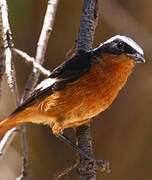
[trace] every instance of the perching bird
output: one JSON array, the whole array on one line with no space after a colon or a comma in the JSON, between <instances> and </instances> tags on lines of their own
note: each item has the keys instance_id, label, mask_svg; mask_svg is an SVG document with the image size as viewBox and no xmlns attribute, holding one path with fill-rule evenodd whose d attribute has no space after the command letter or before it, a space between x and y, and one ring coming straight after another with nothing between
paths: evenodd
<instances>
[{"instance_id":1,"label":"perching bird","mask_svg":"<svg viewBox=\"0 0 152 180\"><path fill-rule=\"evenodd\" d=\"M96 48L87 52L81 53L66 61L53 70L50 76L39 84L30 98L28 99L20 106L6 119L0 123L0 134L2 135L8 130L25 122L40 123L48 125L52 128L53 133L58 136L58 135L62 134L65 128L76 127L88 122L92 118L108 108L116 97L121 88L125 85L127 79L137 62L145 62L143 50L132 40L127 37L118 35L111 38Z\"/></svg>"}]
</instances>

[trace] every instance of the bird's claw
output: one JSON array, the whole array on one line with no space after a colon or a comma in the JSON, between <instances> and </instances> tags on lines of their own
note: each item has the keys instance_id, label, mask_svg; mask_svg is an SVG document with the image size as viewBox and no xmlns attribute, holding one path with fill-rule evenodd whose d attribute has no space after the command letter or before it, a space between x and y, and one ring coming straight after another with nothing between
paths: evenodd
<instances>
[{"instance_id":1,"label":"bird's claw","mask_svg":"<svg viewBox=\"0 0 152 180\"><path fill-rule=\"evenodd\" d=\"M99 168L101 172L104 173L109 174L111 172L110 167L109 161L105 160L98 159L97 161L96 159L96 163L98 170Z\"/></svg>"},{"instance_id":2,"label":"bird's claw","mask_svg":"<svg viewBox=\"0 0 152 180\"><path fill-rule=\"evenodd\" d=\"M63 134L63 131L64 129L61 123L54 123L54 125L52 127L52 131L54 135L58 137L59 135Z\"/></svg>"}]
</instances>

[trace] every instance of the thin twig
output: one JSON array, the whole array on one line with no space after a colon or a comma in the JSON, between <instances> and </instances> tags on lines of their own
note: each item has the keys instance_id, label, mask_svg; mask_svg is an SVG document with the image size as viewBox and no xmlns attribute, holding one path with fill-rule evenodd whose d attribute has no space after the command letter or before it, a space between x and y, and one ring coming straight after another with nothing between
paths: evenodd
<instances>
[{"instance_id":1,"label":"thin twig","mask_svg":"<svg viewBox=\"0 0 152 180\"><path fill-rule=\"evenodd\" d=\"M14 53L15 54L16 54L20 56L24 59L26 63L31 63L33 66L33 68L37 69L39 72L47 77L52 73L50 71L46 69L38 63L35 61L35 58L30 56L26 53L18 49L14 48L12 49Z\"/></svg>"},{"instance_id":2,"label":"thin twig","mask_svg":"<svg viewBox=\"0 0 152 180\"><path fill-rule=\"evenodd\" d=\"M1 21L0 25L1 33L3 34L0 34L1 38L3 41L2 45L3 47L2 55L4 58L5 63L6 67L6 73L9 86L11 90L12 90L16 97L16 103L18 106L20 102L19 97L17 85L15 76L15 72L14 67L12 63L12 54L11 49L13 45L12 40L10 27L8 19L7 4L5 0L0 0L0 13ZM13 139L18 129L19 128L13 128L12 130L8 131L1 141L0 144L0 152L1 158L4 156L6 151Z\"/></svg>"},{"instance_id":3,"label":"thin twig","mask_svg":"<svg viewBox=\"0 0 152 180\"><path fill-rule=\"evenodd\" d=\"M49 38L53 28L54 19L56 11L57 6L59 2L59 0L48 0L48 4L45 17L44 20L44 21L40 37L37 45L36 60L39 64L42 64L44 60L46 50Z\"/></svg>"},{"instance_id":4,"label":"thin twig","mask_svg":"<svg viewBox=\"0 0 152 180\"><path fill-rule=\"evenodd\" d=\"M54 18L58 2L60 1L58 0L48 0L47 10L45 16L43 25L39 40L37 45L37 49L36 54L35 61L40 64L43 64L45 55L46 49L51 32L53 28L53 26ZM33 70L30 75L25 87L24 93L22 97L22 101L23 101L29 97L34 88L38 81L39 73L37 70L38 69L33 69ZM28 154L26 153L24 153L25 156L23 157L22 168L22 174L19 176L22 177L22 180L27 178L28 158ZM27 140L26 139L26 129L25 131L26 126L24 125L22 125L22 136L23 146L26 150L27 153L27 146L25 146Z\"/></svg>"},{"instance_id":5,"label":"thin twig","mask_svg":"<svg viewBox=\"0 0 152 180\"><path fill-rule=\"evenodd\" d=\"M16 134L19 129L20 128L14 128L12 129L6 133L2 140L0 142L0 158L2 158L5 154L9 146L12 141L12 140Z\"/></svg>"},{"instance_id":6,"label":"thin twig","mask_svg":"<svg viewBox=\"0 0 152 180\"><path fill-rule=\"evenodd\" d=\"M28 175L28 163L29 165L28 158L28 152L27 143L26 132L26 128L24 127L25 125L25 124L21 126L22 134L22 146L23 152L22 167L20 176L15 180L26 180L26 179Z\"/></svg>"},{"instance_id":7,"label":"thin twig","mask_svg":"<svg viewBox=\"0 0 152 180\"><path fill-rule=\"evenodd\" d=\"M48 40L52 29L53 29L53 21L56 10L57 5L59 1L60 0L49 0L48 2L48 6L43 26L41 36L40 34L40 39L38 43L37 51L36 56L37 62L41 64L43 63L46 49ZM28 82L25 88L24 94L22 100L22 102L28 97L30 96L30 92L32 92L34 88L34 87L37 83L39 75L39 72L35 69L31 74ZM15 136L16 132L16 131L15 127L13 130L8 131L4 137L3 137L5 141L2 140L1 145L1 154L5 155L2 153L7 151L7 148L10 144ZM22 173L20 177L22 177L22 179L26 179L27 171L28 158L27 154L26 137L25 129L23 126L23 146L26 147L22 150L24 150L23 164ZM6 3L3 5L6 5L4 9L5 10L7 11L7 6L6 1L2 0L0 0L0 3ZM9 66L11 66L10 60L9 62L8 60ZM9 73L10 68L9 67L7 72ZM9 39L11 40L10 36ZM25 155L26 152L26 157ZM10 81L12 82L14 81ZM11 84L13 83L9 83Z\"/></svg>"},{"instance_id":8,"label":"thin twig","mask_svg":"<svg viewBox=\"0 0 152 180\"><path fill-rule=\"evenodd\" d=\"M37 44L37 49L36 54L35 61L40 64L43 64L45 55L46 49L51 32L53 28L53 26L54 18L57 6L57 5L59 2L59 0L48 0L48 4L45 17L42 29L39 40ZM25 100L32 92L34 88L37 83L39 75L39 72L35 69L34 68L32 73L31 73L26 85L23 97L24 97Z\"/></svg>"},{"instance_id":9,"label":"thin twig","mask_svg":"<svg viewBox=\"0 0 152 180\"><path fill-rule=\"evenodd\" d=\"M54 175L53 180L58 180L67 175L73 170L77 167L78 163L77 159L70 167L63 169L62 169Z\"/></svg>"},{"instance_id":10,"label":"thin twig","mask_svg":"<svg viewBox=\"0 0 152 180\"><path fill-rule=\"evenodd\" d=\"M1 86L4 73L5 69L5 62L4 64L5 60L5 42L4 35L3 26L2 21L3 23L2 18L2 10L1 6L2 8L2 4L0 4L0 98L1 96Z\"/></svg>"},{"instance_id":11,"label":"thin twig","mask_svg":"<svg viewBox=\"0 0 152 180\"><path fill-rule=\"evenodd\" d=\"M1 32L3 32L2 35L3 40L5 61L6 65L5 67L5 71L7 78L8 84L10 88L12 91L12 92L16 93L15 90L16 92L15 86L14 88L15 84L14 82L15 82L12 66L12 54L11 49L13 46L12 40L10 27L8 19L8 12L6 0L0 0L1 17Z\"/></svg>"}]
</instances>

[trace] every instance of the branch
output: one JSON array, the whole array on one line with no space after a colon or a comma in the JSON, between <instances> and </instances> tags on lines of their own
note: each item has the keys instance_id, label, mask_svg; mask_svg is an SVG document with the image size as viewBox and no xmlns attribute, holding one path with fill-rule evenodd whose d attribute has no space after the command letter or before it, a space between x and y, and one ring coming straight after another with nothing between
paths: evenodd
<instances>
[{"instance_id":1,"label":"branch","mask_svg":"<svg viewBox=\"0 0 152 180\"><path fill-rule=\"evenodd\" d=\"M44 19L44 23L42 29L40 37L37 45L36 60L39 64L42 64L44 60L46 49L50 35L52 31L53 27L54 19L56 11L56 10L59 0L48 0L48 4L46 14Z\"/></svg>"},{"instance_id":2,"label":"branch","mask_svg":"<svg viewBox=\"0 0 152 180\"><path fill-rule=\"evenodd\" d=\"M48 0L48 4L46 13L42 30L38 44L36 56L36 62L33 62L33 65L35 68L31 74L29 79L26 85L24 93L22 98L21 103L28 97L29 97L34 88L37 83L39 75L39 71L43 71L44 73L43 68L41 68L39 64L43 63L47 45L51 32L53 28L53 22L57 6L59 0ZM8 56L7 63L7 74L10 87L16 92L16 90L14 90L14 88L13 84L16 84L16 82L14 83L11 66L12 62L11 64L12 52L11 54L12 46L10 32L11 32L9 27L8 20L7 5L5 0L0 0L0 7L1 12L3 12L5 16L2 18L4 25L5 26L0 27L0 29L5 30L6 33L7 31L7 37L4 32L3 34L5 35L4 41L5 39L9 40L5 46L3 47L7 47L7 51L6 52L4 48L4 53L3 57L7 55ZM28 161L26 134L25 126L24 125L22 126L23 144L24 155L23 160L22 173L20 177L17 179L26 179L27 175ZM0 149L1 155L4 155L4 152L6 152L14 137L15 137L17 128L15 128L7 132L0 143ZM47 75L50 73L47 71L45 71L45 74ZM29 55L25 57L29 60ZM22 53L23 57L26 54ZM33 61L34 60L30 58L30 60L32 60ZM7 30L6 32L6 28L7 26ZM1 68L1 63L0 66Z\"/></svg>"},{"instance_id":3,"label":"branch","mask_svg":"<svg viewBox=\"0 0 152 180\"><path fill-rule=\"evenodd\" d=\"M79 162L75 161L74 164L73 163L70 167L62 169L54 175L53 180L58 180L67 175L73 170L77 167L78 163Z\"/></svg>"},{"instance_id":4,"label":"branch","mask_svg":"<svg viewBox=\"0 0 152 180\"><path fill-rule=\"evenodd\" d=\"M25 125L23 125L21 126L22 134L22 146L23 152L22 167L20 176L15 180L26 180L28 175L28 163L29 165L28 158L28 152L27 143L26 130Z\"/></svg>"},{"instance_id":5,"label":"branch","mask_svg":"<svg viewBox=\"0 0 152 180\"><path fill-rule=\"evenodd\" d=\"M2 17L2 11L1 6L2 6L0 3L0 98L1 96L1 86L4 73L5 69L5 45L4 34L3 30Z\"/></svg>"},{"instance_id":6,"label":"branch","mask_svg":"<svg viewBox=\"0 0 152 180\"><path fill-rule=\"evenodd\" d=\"M18 93L18 89L16 81L15 71L14 66L12 62L12 50L13 44L12 40L10 27L8 19L8 12L6 0L0 0L0 30L1 28L0 34L0 38L2 46L1 47L2 50L1 55L1 65L0 67L2 71L0 79L2 80L4 65L5 63L5 71L7 79L8 84L12 92L15 94L16 98L16 104L19 105L20 103L19 95ZM4 156L7 150L7 149L15 136L19 128L17 127L18 128L14 128L7 132L3 138L0 143L0 154L1 158Z\"/></svg>"},{"instance_id":7,"label":"branch","mask_svg":"<svg viewBox=\"0 0 152 180\"><path fill-rule=\"evenodd\" d=\"M15 54L21 56L25 61L27 63L31 63L33 66L33 68L37 69L39 72L40 73L46 76L47 77L52 73L50 71L45 69L45 68L35 61L35 58L30 56L26 53L18 49L14 48L12 49L14 53Z\"/></svg>"},{"instance_id":8,"label":"branch","mask_svg":"<svg viewBox=\"0 0 152 180\"><path fill-rule=\"evenodd\" d=\"M35 59L37 63L42 64L43 64L45 55L46 49L51 32L53 28L53 26L54 18L58 2L60 1L58 0L48 0L48 4L44 21L42 29L39 40L37 44L37 48L36 55ZM29 79L28 79L24 93L24 99L25 99L30 95L34 88L37 83L39 75L39 72L35 69L33 69L33 71L30 75Z\"/></svg>"},{"instance_id":9,"label":"branch","mask_svg":"<svg viewBox=\"0 0 152 180\"><path fill-rule=\"evenodd\" d=\"M16 103L18 106L20 102L19 97L17 85L15 76L15 72L14 67L12 63L12 54L11 49L13 45L12 40L10 27L8 19L7 4L5 0L0 0L0 30L1 28L0 34L0 38L2 46L1 45L2 50L1 55L2 59L1 60L1 65L0 67L2 70L3 73L4 64L5 62L6 69L6 73L8 81L9 86L11 90L12 90L16 97ZM1 141L0 144L0 154L1 158L4 156L6 151L13 139L18 129L19 128L13 128L12 130L8 131ZM1 74L3 74L2 72Z\"/></svg>"},{"instance_id":10,"label":"branch","mask_svg":"<svg viewBox=\"0 0 152 180\"><path fill-rule=\"evenodd\" d=\"M46 49L51 32L53 28L53 24L56 10L59 0L48 0L47 10L45 15L44 22L40 36L37 46L37 48L35 60L38 64L43 64L45 55ZM33 70L30 75L25 87L24 93L22 97L22 102L28 98L33 90L38 81L39 73L37 70L38 69L33 69ZM26 131L25 129L26 127L24 123L22 126L22 135L24 151L24 156L22 164L22 173L18 180L23 180L27 178L28 159L27 149L26 142Z\"/></svg>"},{"instance_id":11,"label":"branch","mask_svg":"<svg viewBox=\"0 0 152 180\"><path fill-rule=\"evenodd\" d=\"M5 154L9 146L17 132L18 132L19 128L14 128L12 129L6 133L2 140L0 142L0 158L2 158Z\"/></svg>"},{"instance_id":12,"label":"branch","mask_svg":"<svg viewBox=\"0 0 152 180\"><path fill-rule=\"evenodd\" d=\"M92 49L92 45L94 36L95 28L97 24L98 20L98 15L99 17L98 10L98 0L84 0L82 16L81 18L79 31L78 35L77 50L77 54L81 53L85 51ZM97 168L98 168L102 169L103 171L106 170L108 165L107 162L103 161L102 162L100 165L98 162L99 161L92 161L88 158L84 157L84 156L79 154L79 159L78 172L82 180L95 180L96 178L96 174ZM76 128L76 135L78 143L78 146L87 153L91 154L93 153L92 144L91 131L90 127L90 123L88 123L86 124ZM106 164L106 167L105 165L103 170L103 165L103 164Z\"/></svg>"},{"instance_id":13,"label":"branch","mask_svg":"<svg viewBox=\"0 0 152 180\"><path fill-rule=\"evenodd\" d=\"M82 50L83 51L87 51L91 49L92 49L92 45L94 36L95 28L98 21L99 14L98 9L98 0L84 0L82 16L81 17L80 26L78 34L77 51L78 52Z\"/></svg>"},{"instance_id":14,"label":"branch","mask_svg":"<svg viewBox=\"0 0 152 180\"><path fill-rule=\"evenodd\" d=\"M17 92L16 83L15 74L14 69L12 63L12 54L11 49L13 46L12 40L10 27L8 19L8 12L6 0L0 0L0 10L1 10L0 14L1 24L0 22L1 36L1 40L3 52L2 51L2 56L5 60L5 71L7 78L8 84L13 93L18 94ZM2 63L4 63L3 60L3 58L2 59ZM19 99L16 101L18 101Z\"/></svg>"}]
</instances>

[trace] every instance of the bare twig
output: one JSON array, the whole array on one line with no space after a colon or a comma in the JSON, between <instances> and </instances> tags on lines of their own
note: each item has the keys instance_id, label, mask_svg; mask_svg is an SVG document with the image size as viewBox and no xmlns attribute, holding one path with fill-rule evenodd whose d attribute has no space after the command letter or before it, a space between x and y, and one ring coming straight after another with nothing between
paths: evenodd
<instances>
[{"instance_id":1,"label":"bare twig","mask_svg":"<svg viewBox=\"0 0 152 180\"><path fill-rule=\"evenodd\" d=\"M2 5L0 3L0 98L1 96L1 86L4 73L5 67L5 62L4 64L5 60L5 43L4 34L2 20L2 7L1 9Z\"/></svg>"},{"instance_id":2,"label":"bare twig","mask_svg":"<svg viewBox=\"0 0 152 180\"><path fill-rule=\"evenodd\" d=\"M77 52L78 54L81 50L83 51L87 51L91 49L92 49L92 45L94 36L95 28L98 21L98 15L99 17L98 8L98 0L84 0L82 16L81 17L80 26L78 36L77 48Z\"/></svg>"},{"instance_id":3,"label":"bare twig","mask_svg":"<svg viewBox=\"0 0 152 180\"><path fill-rule=\"evenodd\" d=\"M0 49L0 99L1 97L1 86L2 82L5 69L4 56L5 58L4 54L4 50L1 46Z\"/></svg>"},{"instance_id":4,"label":"bare twig","mask_svg":"<svg viewBox=\"0 0 152 180\"><path fill-rule=\"evenodd\" d=\"M12 54L11 49L13 45L12 41L11 32L8 19L7 4L5 0L0 0L0 14L1 22L0 24L1 34L0 34L2 42L2 54L1 56L5 59L1 61L5 61L6 67L6 73L8 81L9 86L15 95L16 97L16 104L20 105L19 104L19 97L17 85L15 76L15 72L14 67L12 63ZM6 153L8 147L16 133L18 129L19 128L13 128L12 130L8 131L1 141L0 144L0 154L2 158L5 154L5 151Z\"/></svg>"},{"instance_id":5,"label":"bare twig","mask_svg":"<svg viewBox=\"0 0 152 180\"><path fill-rule=\"evenodd\" d=\"M19 129L20 128L14 128L12 129L6 133L2 140L0 142L0 157L2 158L5 154L7 150L7 149L12 141L12 140L16 134Z\"/></svg>"},{"instance_id":6,"label":"bare twig","mask_svg":"<svg viewBox=\"0 0 152 180\"><path fill-rule=\"evenodd\" d=\"M30 56L26 53L18 49L14 48L12 49L14 53L15 54L16 54L20 56L24 59L25 59L25 62L28 63L32 63L33 67L34 68L38 70L39 72L47 77L52 73L50 71L46 69L38 63L35 61L35 58Z\"/></svg>"},{"instance_id":7,"label":"bare twig","mask_svg":"<svg viewBox=\"0 0 152 180\"><path fill-rule=\"evenodd\" d=\"M51 32L53 28L53 26L54 18L58 2L60 1L58 0L48 0L48 4L46 14L45 16L43 25L39 40L37 44L36 58L35 56L35 58L37 63L42 64L43 64L46 50L47 45ZM39 75L38 71L35 69L34 68L32 73L31 73L26 85L23 97L24 97L25 100L33 90L35 86L37 83Z\"/></svg>"},{"instance_id":8,"label":"bare twig","mask_svg":"<svg viewBox=\"0 0 152 180\"><path fill-rule=\"evenodd\" d=\"M49 38L53 28L54 18L56 11L57 5L59 1L60 0L48 0L48 4L46 14L45 16L43 25L40 37L37 45L36 60L39 64L42 64L44 60L46 49L48 42Z\"/></svg>"},{"instance_id":9,"label":"bare twig","mask_svg":"<svg viewBox=\"0 0 152 180\"><path fill-rule=\"evenodd\" d=\"M98 0L84 0L83 9L80 25L78 36L77 51L77 53L80 53L92 49L92 45L94 36L95 28L98 21ZM97 164L97 161L93 161L83 155L80 155L79 153L79 160L78 171L81 179L84 180L95 180L96 178L96 174L97 166L101 167L100 166L101 164ZM78 146L87 153L90 154L92 154L93 153L92 144L91 132L90 127L90 123L88 123L86 124L81 126L77 128L76 129L76 135L78 143ZM103 168L103 163L107 163L102 161L102 164L101 168Z\"/></svg>"},{"instance_id":10,"label":"bare twig","mask_svg":"<svg viewBox=\"0 0 152 180\"><path fill-rule=\"evenodd\" d=\"M40 64L43 64L46 50L47 45L53 26L54 18L58 2L60 1L58 0L48 0L47 10L45 15L44 22L40 36L37 47L36 56L35 61ZM39 71L38 73L37 69L33 69L32 73L30 75L25 87L24 93L22 97L22 101L29 97L34 88L37 83L39 75ZM25 157L24 155L22 166L22 173L20 177L22 177L22 180L25 179L26 179L27 175L28 161L28 156L26 152L25 154L24 152ZM24 125L22 125L22 133L23 145L27 152L27 146L24 146L26 144L26 129L25 131L26 126Z\"/></svg>"},{"instance_id":11,"label":"bare twig","mask_svg":"<svg viewBox=\"0 0 152 180\"><path fill-rule=\"evenodd\" d=\"M5 70L8 82L8 84L11 90L16 94L15 81L15 77L13 73L14 73L12 66L12 54L11 49L13 46L12 40L10 27L8 19L8 12L6 0L0 0L1 17L1 26L0 28L2 33L1 36L2 34L4 52L6 67L5 65Z\"/></svg>"},{"instance_id":12,"label":"bare twig","mask_svg":"<svg viewBox=\"0 0 152 180\"><path fill-rule=\"evenodd\" d=\"M90 169L92 169L92 163L95 163L95 169L99 169L102 173L103 172L109 173L110 171L109 166L109 162L104 160L95 158L90 152L85 151L82 149L77 145L70 140L70 139L63 135L59 135L58 138L62 140L64 142L68 144L80 154L84 156L82 157L88 158L90 160L91 164L90 163L89 165ZM76 168L79 163L78 158L77 160L73 165L68 168L64 169L59 172L54 176L54 180L60 179L62 177L66 175L75 168ZM84 145L84 146L88 145L87 143L89 142L89 146L91 144L90 141L90 139L88 139ZM81 132L78 132L78 136L84 137L86 136L82 135L84 136L81 136ZM86 134L89 132L85 131ZM87 172L90 171L90 170L87 170ZM89 124L88 124L89 126L91 125ZM80 130L82 130L81 128ZM82 168L84 168L83 166ZM84 131L83 132L84 134ZM90 166L91 165L91 168Z\"/></svg>"},{"instance_id":13,"label":"bare twig","mask_svg":"<svg viewBox=\"0 0 152 180\"><path fill-rule=\"evenodd\" d=\"M68 175L69 173L70 172L76 168L78 164L78 161L75 161L74 164L73 163L70 167L63 169L56 173L54 177L53 176L53 180L58 180L62 178L64 176Z\"/></svg>"},{"instance_id":14,"label":"bare twig","mask_svg":"<svg viewBox=\"0 0 152 180\"><path fill-rule=\"evenodd\" d=\"M46 49L48 40L53 26L53 21L56 10L57 5L59 1L60 0L49 0L48 3L47 10L42 30L38 44L36 56L36 62L38 63L33 63L35 68L31 74L25 88L24 94L21 101L22 102L28 97L29 97L34 88L37 83L39 75L39 73L36 69L41 69L41 73L43 71L42 68L38 67L38 64L42 64L43 63ZM7 24L8 20L7 5L5 0L0 0L1 10L3 9L5 15L3 19L7 18L5 22L7 26L7 36L4 37L8 40L9 40L5 46L3 47L7 47L7 51L4 53L8 54L7 65L7 71L6 71L9 78L8 80L9 82L10 87L12 88L14 83L12 77L13 77L12 72L11 65L11 58L12 56L11 51L12 46L10 33L9 24ZM23 124L22 128L24 153L23 162L22 173L19 179L26 179L27 175L28 159L27 149L26 134L25 126ZM5 135L3 140L2 140L0 145L1 149L1 154L5 154L2 152L6 152L8 146L9 146L13 139L16 133L16 129L14 128L15 129L11 130ZM45 75L50 73L45 71ZM4 28L5 30L5 27L1 27ZM5 55L6 54L2 55L5 56Z\"/></svg>"},{"instance_id":15,"label":"bare twig","mask_svg":"<svg viewBox=\"0 0 152 180\"><path fill-rule=\"evenodd\" d=\"M26 180L28 175L28 163L29 165L28 160L28 153L27 142L26 131L26 127L25 129L24 125L21 126L22 134L22 146L23 152L22 167L20 176L15 180Z\"/></svg>"}]
</instances>

